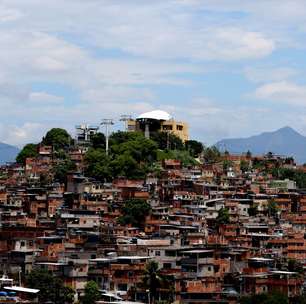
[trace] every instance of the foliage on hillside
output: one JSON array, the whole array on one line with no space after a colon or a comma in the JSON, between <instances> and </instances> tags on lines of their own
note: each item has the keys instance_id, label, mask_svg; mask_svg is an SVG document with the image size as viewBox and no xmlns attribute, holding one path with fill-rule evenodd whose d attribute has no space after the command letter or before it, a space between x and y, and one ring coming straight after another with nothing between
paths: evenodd
<instances>
[{"instance_id":1,"label":"foliage on hillside","mask_svg":"<svg viewBox=\"0 0 306 304\"><path fill-rule=\"evenodd\" d=\"M271 293L267 294L266 293L253 295L242 297L239 303L242 304L287 304L289 303L288 298L286 295L279 293L273 292L275 293Z\"/></svg>"},{"instance_id":2,"label":"foliage on hillside","mask_svg":"<svg viewBox=\"0 0 306 304\"><path fill-rule=\"evenodd\" d=\"M148 172L155 172L156 162L166 159L177 159L181 161L184 166L193 165L198 163L185 148L184 143L177 136L161 132L154 133L150 139L145 138L142 132L123 132L119 131L114 133L110 136L109 143L110 148L109 155L105 154L104 150L92 147L87 153L85 158L86 164L85 175L104 181L109 181L118 176L124 176L133 179L140 179L144 178ZM176 150L167 149L167 147L176 148Z\"/></svg>"},{"instance_id":3,"label":"foliage on hillside","mask_svg":"<svg viewBox=\"0 0 306 304\"><path fill-rule=\"evenodd\" d=\"M26 158L36 157L38 154L38 150L37 152L38 147L36 144L30 143L26 145L25 145L21 151L19 153L16 158L16 162L20 164L25 164Z\"/></svg>"},{"instance_id":4,"label":"foliage on hillside","mask_svg":"<svg viewBox=\"0 0 306 304\"><path fill-rule=\"evenodd\" d=\"M197 165L197 162L194 157L198 157L203 151L203 145L199 142L192 140L183 143L180 138L170 133L162 132L153 133L150 139L145 138L144 134L140 132L125 132L119 131L112 134L109 139L109 152L106 156L105 147L105 137L103 133L98 133L91 138L91 144L85 156L85 175L101 181L110 181L115 178L120 176L124 176L130 179L143 179L148 172L156 172L157 162L166 159L175 159L180 160L183 166ZM75 168L69 156L68 152L74 141L66 130L59 128L53 128L47 132L40 144L53 146L53 156L57 161L53 169L55 179L61 182L65 182L67 173ZM18 155L17 160L20 164L24 164L27 157L36 157L38 154L37 149L39 144L27 144ZM214 149L208 150L208 157L214 159L219 152Z\"/></svg>"},{"instance_id":5,"label":"foliage on hillside","mask_svg":"<svg viewBox=\"0 0 306 304\"><path fill-rule=\"evenodd\" d=\"M145 200L139 199L131 199L126 201L122 209L122 214L123 214L118 220L119 223L124 225L129 224L130 224L137 227L141 227L143 226L145 221L145 217L150 214L151 207Z\"/></svg>"},{"instance_id":6,"label":"foliage on hillside","mask_svg":"<svg viewBox=\"0 0 306 304\"><path fill-rule=\"evenodd\" d=\"M294 181L297 183L297 187L301 189L302 188L306 188L306 174L304 171L286 168L276 168L272 170L272 174L274 178L277 178L282 180L287 179L293 180Z\"/></svg>"}]
</instances>

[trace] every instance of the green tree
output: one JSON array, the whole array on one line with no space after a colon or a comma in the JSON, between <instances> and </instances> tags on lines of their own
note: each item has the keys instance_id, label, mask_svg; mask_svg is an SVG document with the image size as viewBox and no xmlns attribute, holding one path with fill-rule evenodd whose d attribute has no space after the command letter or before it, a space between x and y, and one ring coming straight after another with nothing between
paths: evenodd
<instances>
[{"instance_id":1,"label":"green tree","mask_svg":"<svg viewBox=\"0 0 306 304\"><path fill-rule=\"evenodd\" d=\"M95 149L105 149L106 141L105 135L103 133L99 132L97 133L92 136L91 135L91 139L92 147Z\"/></svg>"},{"instance_id":2,"label":"green tree","mask_svg":"<svg viewBox=\"0 0 306 304\"><path fill-rule=\"evenodd\" d=\"M306 297L304 296L296 296L295 298L294 296L291 300L291 303L296 304L306 304Z\"/></svg>"},{"instance_id":3,"label":"green tree","mask_svg":"<svg viewBox=\"0 0 306 304\"><path fill-rule=\"evenodd\" d=\"M216 146L211 146L213 147L209 147L205 149L204 150L204 158L207 163L214 163L220 161L221 154L220 152Z\"/></svg>"},{"instance_id":4,"label":"green tree","mask_svg":"<svg viewBox=\"0 0 306 304\"><path fill-rule=\"evenodd\" d=\"M84 292L84 296L82 299L82 304L93 304L100 299L100 293L99 288L96 282L94 281L89 281L85 286Z\"/></svg>"},{"instance_id":5,"label":"green tree","mask_svg":"<svg viewBox=\"0 0 306 304\"><path fill-rule=\"evenodd\" d=\"M241 304L288 304L289 302L287 296L283 294L277 292L273 292L268 294L262 293L264 294L259 294L247 296L242 297L239 302Z\"/></svg>"},{"instance_id":6,"label":"green tree","mask_svg":"<svg viewBox=\"0 0 306 304\"><path fill-rule=\"evenodd\" d=\"M120 224L130 224L137 227L143 227L144 225L146 216L150 214L151 207L145 200L141 199L129 199L131 200L127 200L122 208L122 215L118 220Z\"/></svg>"},{"instance_id":7,"label":"green tree","mask_svg":"<svg viewBox=\"0 0 306 304\"><path fill-rule=\"evenodd\" d=\"M56 150L62 149L66 149L71 143L72 139L68 132L64 129L60 128L53 128L47 132L45 136L42 140L42 144L51 146Z\"/></svg>"},{"instance_id":8,"label":"green tree","mask_svg":"<svg viewBox=\"0 0 306 304\"><path fill-rule=\"evenodd\" d=\"M118 155L110 164L113 174L113 176L124 176L130 179L141 179L145 178L146 172L146 166L143 164L138 163L128 152L126 152L121 155Z\"/></svg>"},{"instance_id":9,"label":"green tree","mask_svg":"<svg viewBox=\"0 0 306 304\"><path fill-rule=\"evenodd\" d=\"M161 131L163 132L156 132L152 133L150 139L157 143L159 149L163 150L167 149L174 150L184 150L185 148L183 141L177 136L173 134L170 132L165 132Z\"/></svg>"},{"instance_id":10,"label":"green tree","mask_svg":"<svg viewBox=\"0 0 306 304\"><path fill-rule=\"evenodd\" d=\"M267 158L270 159L273 157L273 152L268 152L266 155Z\"/></svg>"},{"instance_id":11,"label":"green tree","mask_svg":"<svg viewBox=\"0 0 306 304\"><path fill-rule=\"evenodd\" d=\"M279 209L276 202L274 200L270 200L268 203L267 209L269 217L270 216L276 217L274 216L276 216Z\"/></svg>"},{"instance_id":12,"label":"green tree","mask_svg":"<svg viewBox=\"0 0 306 304\"><path fill-rule=\"evenodd\" d=\"M38 155L38 145L36 144L31 143L26 145L25 145L21 151L19 153L16 158L16 162L24 165L26 161L26 158L37 157Z\"/></svg>"},{"instance_id":13,"label":"green tree","mask_svg":"<svg viewBox=\"0 0 306 304\"><path fill-rule=\"evenodd\" d=\"M158 298L159 290L163 284L164 279L158 266L158 263L155 261L149 261L146 265L143 278L143 284L144 288L149 290L150 301L151 303L155 303L156 299Z\"/></svg>"},{"instance_id":14,"label":"green tree","mask_svg":"<svg viewBox=\"0 0 306 304\"><path fill-rule=\"evenodd\" d=\"M250 150L249 149L246 153L246 156L249 160L252 156L252 154Z\"/></svg>"},{"instance_id":15,"label":"green tree","mask_svg":"<svg viewBox=\"0 0 306 304\"><path fill-rule=\"evenodd\" d=\"M175 159L181 161L182 165L185 167L198 164L198 162L195 158L190 155L188 151L172 150L163 150L165 151L159 150L157 153L157 159L160 161L167 159Z\"/></svg>"},{"instance_id":16,"label":"green tree","mask_svg":"<svg viewBox=\"0 0 306 304\"><path fill-rule=\"evenodd\" d=\"M60 162L53 167L54 179L60 182L61 183L66 183L67 181L67 176L68 172L76 170L76 165L70 159L66 159L66 160Z\"/></svg>"},{"instance_id":17,"label":"green tree","mask_svg":"<svg viewBox=\"0 0 306 304\"><path fill-rule=\"evenodd\" d=\"M248 212L249 216L256 216L258 214L258 210L257 206L253 205L255 206L250 206L250 209L249 207Z\"/></svg>"},{"instance_id":18,"label":"green tree","mask_svg":"<svg viewBox=\"0 0 306 304\"><path fill-rule=\"evenodd\" d=\"M62 280L53 276L50 272L44 269L34 269L26 278L26 286L39 289L40 291L38 295L39 299L39 303L45 303L49 301L53 302L57 304L69 303L73 303L74 293L75 293L73 289L64 285Z\"/></svg>"},{"instance_id":19,"label":"green tree","mask_svg":"<svg viewBox=\"0 0 306 304\"><path fill-rule=\"evenodd\" d=\"M271 173L272 173L273 177L275 177L282 180L287 179L288 179L292 180L296 182L298 188L303 189L301 188L306 188L306 173L303 171L294 169L284 168L274 168Z\"/></svg>"},{"instance_id":20,"label":"green tree","mask_svg":"<svg viewBox=\"0 0 306 304\"><path fill-rule=\"evenodd\" d=\"M223 170L226 171L231 167L233 166L233 162L229 160L224 160L223 163Z\"/></svg>"},{"instance_id":21,"label":"green tree","mask_svg":"<svg viewBox=\"0 0 306 304\"><path fill-rule=\"evenodd\" d=\"M86 164L85 172L86 176L92 177L98 180L103 181L108 181L112 179L113 175L112 176L112 171L110 167L110 157L106 154L104 150L100 149L89 149L85 156L85 166Z\"/></svg>"},{"instance_id":22,"label":"green tree","mask_svg":"<svg viewBox=\"0 0 306 304\"><path fill-rule=\"evenodd\" d=\"M151 163L156 160L157 152L157 144L153 141L149 139L145 138L141 133L141 136L137 136L137 137L131 140L126 141L119 144L114 144L112 147L112 152L114 156L114 157L120 155L125 154L123 153L128 154L132 157L139 163L142 162L146 162Z\"/></svg>"},{"instance_id":23,"label":"green tree","mask_svg":"<svg viewBox=\"0 0 306 304\"><path fill-rule=\"evenodd\" d=\"M248 161L242 160L241 160L240 164L240 168L243 173L249 171L250 168L249 163Z\"/></svg>"},{"instance_id":24,"label":"green tree","mask_svg":"<svg viewBox=\"0 0 306 304\"><path fill-rule=\"evenodd\" d=\"M202 153L204 148L202 143L195 140L189 140L185 142L186 151L187 149L193 157L197 157Z\"/></svg>"},{"instance_id":25,"label":"green tree","mask_svg":"<svg viewBox=\"0 0 306 304\"><path fill-rule=\"evenodd\" d=\"M220 226L221 225L230 223L230 219L229 210L226 208L222 208L218 211L218 215L216 219L217 226Z\"/></svg>"},{"instance_id":26,"label":"green tree","mask_svg":"<svg viewBox=\"0 0 306 304\"><path fill-rule=\"evenodd\" d=\"M288 262L288 271L300 273L304 273L303 266L298 260L294 259L289 259Z\"/></svg>"}]
</instances>

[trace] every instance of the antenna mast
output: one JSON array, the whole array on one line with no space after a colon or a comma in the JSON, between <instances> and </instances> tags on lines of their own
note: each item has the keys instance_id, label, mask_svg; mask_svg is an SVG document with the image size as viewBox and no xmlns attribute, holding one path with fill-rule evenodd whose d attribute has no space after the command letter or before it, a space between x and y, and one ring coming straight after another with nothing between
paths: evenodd
<instances>
[{"instance_id":1,"label":"antenna mast","mask_svg":"<svg viewBox=\"0 0 306 304\"><path fill-rule=\"evenodd\" d=\"M113 119L102 119L101 125L104 125L105 126L105 130L106 144L106 153L108 156L109 144L109 132L110 126L114 124Z\"/></svg>"},{"instance_id":2,"label":"antenna mast","mask_svg":"<svg viewBox=\"0 0 306 304\"><path fill-rule=\"evenodd\" d=\"M132 116L130 115L121 115L120 121L123 121L124 123L125 131L128 131L128 121L132 119Z\"/></svg>"}]
</instances>

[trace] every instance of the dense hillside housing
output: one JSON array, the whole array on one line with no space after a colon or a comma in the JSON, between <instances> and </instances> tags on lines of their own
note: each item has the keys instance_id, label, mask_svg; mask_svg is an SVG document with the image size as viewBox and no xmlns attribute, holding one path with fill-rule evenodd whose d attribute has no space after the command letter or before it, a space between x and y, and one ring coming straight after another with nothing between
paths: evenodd
<instances>
[{"instance_id":1,"label":"dense hillside housing","mask_svg":"<svg viewBox=\"0 0 306 304\"><path fill-rule=\"evenodd\" d=\"M88 155L93 147L87 147L89 152L84 151L85 141L76 142L57 150L51 145L39 144L36 156L26 158L24 164L11 164L0 167L0 274L4 276L0 281L0 303L43 303L52 300L39 297L47 287L39 283L29 283L28 275L44 271L59 279L73 290L73 298L70 303L82 301L88 282L94 281L99 291L99 299L95 303L125 302L158 303L240 303L243 296L277 292L281 293L293 303L297 303L297 297L304 295L305 287L306 245L305 229L306 225L306 193L301 184L302 170L292 161L270 155L261 156L220 154L212 156L212 151L204 150L201 154L198 162L186 164L180 159L155 160L153 169L141 178L131 178L127 175L109 179L88 177ZM98 148L94 151L99 159L106 156ZM69 162L69 168L62 179L61 170ZM284 170L288 170L293 178L283 178ZM118 162L109 155L106 162ZM117 137L121 142L125 135L120 133ZM165 119L159 127L165 126L169 121ZM115 137L109 140L114 145ZM123 139L125 150L128 145Z\"/></svg>"}]
</instances>

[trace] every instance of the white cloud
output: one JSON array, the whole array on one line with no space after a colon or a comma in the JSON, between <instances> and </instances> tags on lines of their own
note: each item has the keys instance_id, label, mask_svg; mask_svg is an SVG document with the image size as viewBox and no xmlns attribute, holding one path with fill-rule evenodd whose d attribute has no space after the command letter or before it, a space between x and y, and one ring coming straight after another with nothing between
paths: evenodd
<instances>
[{"instance_id":1,"label":"white cloud","mask_svg":"<svg viewBox=\"0 0 306 304\"><path fill-rule=\"evenodd\" d=\"M28 122L23 123L25 124L19 125L15 125L11 124L7 125L4 124L0 124L0 139L5 138L7 143L21 147L22 146L27 143L32 142L38 142L38 139L41 138L44 133L44 126L43 124Z\"/></svg>"},{"instance_id":2,"label":"white cloud","mask_svg":"<svg viewBox=\"0 0 306 304\"><path fill-rule=\"evenodd\" d=\"M20 18L21 18L23 14L19 11L20 10L8 8L2 5L0 5L0 23L4 23L8 22L15 21Z\"/></svg>"},{"instance_id":3,"label":"white cloud","mask_svg":"<svg viewBox=\"0 0 306 304\"><path fill-rule=\"evenodd\" d=\"M274 67L266 66L264 67L248 67L244 69L244 73L248 80L255 83L259 83L276 82L287 80L293 77L298 75L298 71L295 69L288 67Z\"/></svg>"},{"instance_id":4,"label":"white cloud","mask_svg":"<svg viewBox=\"0 0 306 304\"><path fill-rule=\"evenodd\" d=\"M260 114L252 118L247 109L233 109L205 100L192 100L194 84L202 73L208 73L209 64L221 64L222 68L227 65L231 68L241 60L250 66L262 58L269 59L276 49L296 43L296 32L300 32L305 22L305 8L302 1L289 1L199 0L158 0L150 1L128 0L64 0L1 0L4 6L0 6L0 68L0 107L7 109L0 112L0 119L3 125L10 126L10 133L0 131L0 139L14 143L39 139L46 129L55 126L64 127L72 131L75 123L84 122L98 122L101 118L118 116L122 113L136 114L161 106L183 119L189 121L199 138L209 141L235 133L246 132L258 125ZM281 101L290 99L300 100L304 95L303 86L297 86L286 80L296 75L289 69L275 69L268 72L265 67L257 70L248 69L246 73L249 80L264 84L256 90L257 98L264 99L268 96ZM160 103L159 98L165 98L154 86L175 86L183 86L190 91L186 96L186 106L179 106L175 101ZM52 89L48 90L48 86L62 87L73 94L66 94ZM209 12L202 16L203 11Z\"/></svg>"},{"instance_id":5,"label":"white cloud","mask_svg":"<svg viewBox=\"0 0 306 304\"><path fill-rule=\"evenodd\" d=\"M61 103L65 100L64 99L62 96L58 96L54 95L44 92L31 92L29 96L29 101L40 104L40 105L44 106L49 103L57 103L55 104Z\"/></svg>"},{"instance_id":6,"label":"white cloud","mask_svg":"<svg viewBox=\"0 0 306 304\"><path fill-rule=\"evenodd\" d=\"M297 84L285 81L276 82L265 84L257 88L254 95L258 99L286 103L306 106L306 86L298 85Z\"/></svg>"}]
</instances>

